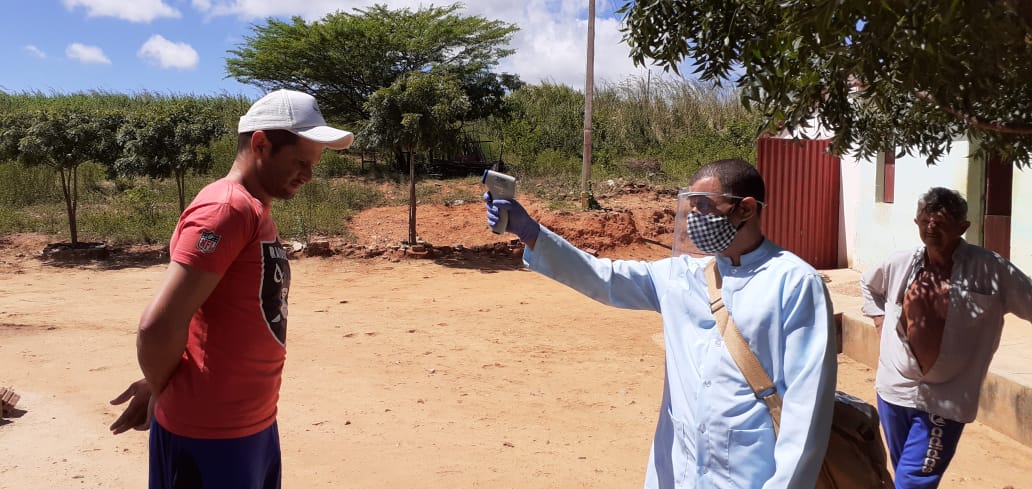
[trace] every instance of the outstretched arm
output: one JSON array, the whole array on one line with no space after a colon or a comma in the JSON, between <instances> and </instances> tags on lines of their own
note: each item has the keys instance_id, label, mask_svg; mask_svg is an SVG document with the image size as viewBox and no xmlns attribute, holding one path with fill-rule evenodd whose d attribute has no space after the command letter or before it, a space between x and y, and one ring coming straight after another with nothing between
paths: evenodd
<instances>
[{"instance_id":1,"label":"outstretched arm","mask_svg":"<svg viewBox=\"0 0 1032 489\"><path fill-rule=\"evenodd\" d=\"M659 301L652 275L652 268L649 263L632 261L599 259L580 250L546 229L528 215L527 211L515 200L495 200L488 192L483 197L486 204L488 225L493 227L499 221L500 211L508 211L507 231L516 234L526 246L525 263L529 268L560 282L602 303L622 308L659 311Z\"/></svg>"}]
</instances>

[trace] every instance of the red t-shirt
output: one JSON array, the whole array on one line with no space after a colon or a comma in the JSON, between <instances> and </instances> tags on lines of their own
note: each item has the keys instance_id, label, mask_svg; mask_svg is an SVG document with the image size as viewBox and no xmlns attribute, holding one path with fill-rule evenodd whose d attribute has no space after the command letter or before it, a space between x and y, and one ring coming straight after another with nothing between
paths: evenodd
<instances>
[{"instance_id":1,"label":"red t-shirt","mask_svg":"<svg viewBox=\"0 0 1032 489\"><path fill-rule=\"evenodd\" d=\"M221 275L221 280L207 300L194 314L190 323L187 345L180 364L156 404L155 417L164 428L180 436L209 439L238 438L254 434L270 426L275 420L284 361L290 269L286 255L278 240L278 232L267 207L250 195L242 185L227 179L221 179L205 187L184 212L171 239L170 259L186 266Z\"/></svg>"}]
</instances>

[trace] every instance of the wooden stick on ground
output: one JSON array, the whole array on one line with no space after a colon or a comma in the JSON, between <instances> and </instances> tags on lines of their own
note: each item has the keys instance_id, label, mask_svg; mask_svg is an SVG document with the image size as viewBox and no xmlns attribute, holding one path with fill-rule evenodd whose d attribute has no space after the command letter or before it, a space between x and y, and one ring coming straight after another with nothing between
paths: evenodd
<instances>
[{"instance_id":1,"label":"wooden stick on ground","mask_svg":"<svg viewBox=\"0 0 1032 489\"><path fill-rule=\"evenodd\" d=\"M20 397L12 388L2 387L0 390L0 417L9 416L20 399Z\"/></svg>"}]
</instances>

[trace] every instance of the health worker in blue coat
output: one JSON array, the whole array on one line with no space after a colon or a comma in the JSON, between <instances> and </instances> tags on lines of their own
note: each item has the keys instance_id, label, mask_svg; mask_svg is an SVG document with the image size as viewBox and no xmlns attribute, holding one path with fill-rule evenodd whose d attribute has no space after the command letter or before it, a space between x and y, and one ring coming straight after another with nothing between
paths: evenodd
<instances>
[{"instance_id":1,"label":"health worker in blue coat","mask_svg":"<svg viewBox=\"0 0 1032 489\"><path fill-rule=\"evenodd\" d=\"M675 239L674 257L650 262L597 258L580 250L531 218L517 200L496 200L485 193L489 226L498 222L502 210L508 211L507 231L516 234L525 245L524 265L605 304L621 308L658 311L662 316L666 356L663 398L644 482L645 488L813 488L829 441L837 371L832 306L821 276L809 264L765 238L759 224L767 190L757 168L742 160L718 160L703 166L691 177L688 188L680 192L676 229L685 231ZM722 300L783 400L780 428L776 433L767 405L754 394L729 352L711 311L704 269L714 259L722 279ZM683 253L692 248L695 256Z\"/></svg>"}]
</instances>

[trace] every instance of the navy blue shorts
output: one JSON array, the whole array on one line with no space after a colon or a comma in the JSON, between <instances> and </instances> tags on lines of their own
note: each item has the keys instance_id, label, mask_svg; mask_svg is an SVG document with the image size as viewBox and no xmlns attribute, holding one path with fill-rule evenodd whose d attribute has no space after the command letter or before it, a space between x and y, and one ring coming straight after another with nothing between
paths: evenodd
<instances>
[{"instance_id":1,"label":"navy blue shorts","mask_svg":"<svg viewBox=\"0 0 1032 489\"><path fill-rule=\"evenodd\" d=\"M903 407L888 403L878 396L878 410L885 436L891 462L894 471L895 487L899 489L933 489L938 487L945 471L954 455L965 424L951 420L916 409Z\"/></svg>"},{"instance_id":2,"label":"navy blue shorts","mask_svg":"<svg viewBox=\"0 0 1032 489\"><path fill-rule=\"evenodd\" d=\"M241 438L227 439L198 439L179 436L167 431L154 420L150 429L150 462L149 489L197 489L204 488L279 489L281 484L281 461L278 428L275 422L268 428L256 434Z\"/></svg>"}]
</instances>

